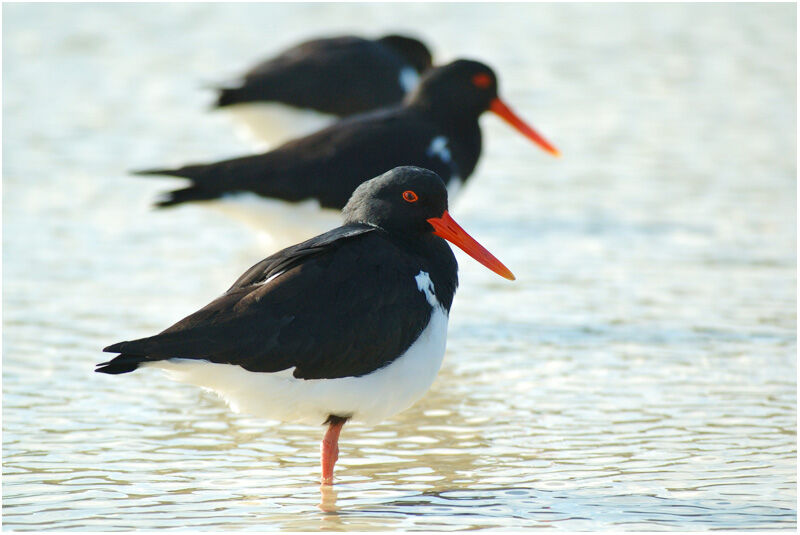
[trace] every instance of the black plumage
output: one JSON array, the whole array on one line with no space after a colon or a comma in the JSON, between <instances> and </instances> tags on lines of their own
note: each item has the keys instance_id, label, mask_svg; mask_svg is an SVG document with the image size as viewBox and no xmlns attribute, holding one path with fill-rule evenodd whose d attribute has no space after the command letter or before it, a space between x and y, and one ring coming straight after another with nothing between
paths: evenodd
<instances>
[{"instance_id":1,"label":"black plumage","mask_svg":"<svg viewBox=\"0 0 800 535\"><path fill-rule=\"evenodd\" d=\"M227 292L202 309L155 336L108 346L104 351L121 353L116 358L98 365L96 371L109 374L129 373L145 363L163 368L182 380L213 390L223 396L233 408L276 419L328 425L321 447L321 483L332 484L341 429L351 419L374 423L406 409L423 396L435 379L445 353L447 320L458 281L456 260L445 238L500 276L513 280L513 274L460 227L447 212L447 190L441 178L431 171L415 167L398 167L357 187L344 209L345 225L272 255L245 272Z\"/></svg>"},{"instance_id":2,"label":"black plumage","mask_svg":"<svg viewBox=\"0 0 800 535\"><path fill-rule=\"evenodd\" d=\"M431 54L427 47L417 39L399 35L389 35L373 40L352 36L316 39L299 44L272 58L258 64L245 74L238 86L220 89L216 106L221 107L250 102L276 102L298 108L310 109L341 117L368 111L400 102L408 90L401 82L402 70L410 69L419 74L431 67Z\"/></svg>"},{"instance_id":3,"label":"black plumage","mask_svg":"<svg viewBox=\"0 0 800 535\"><path fill-rule=\"evenodd\" d=\"M457 284L457 263L446 241L433 234L427 218L440 216L447 208L447 192L441 179L429 170L401 167L360 186L344 210L346 225L269 256L249 269L218 299L155 336L111 345L103 351L121 353L116 359L100 364L96 371L112 374L131 372L144 362L175 358L198 359L216 363L233 364L254 372L273 372L293 368L295 378L310 379L356 377L376 371L406 352L429 322L432 308L424 293L414 286L414 279L422 270L430 275L437 301L449 312ZM401 201L404 190L414 189L420 200L412 204Z\"/></svg>"},{"instance_id":4,"label":"black plumage","mask_svg":"<svg viewBox=\"0 0 800 535\"><path fill-rule=\"evenodd\" d=\"M227 160L209 164L190 165L175 169L157 169L138 172L145 175L169 175L190 179L192 185L169 193L156 205L166 207L190 201L211 200L233 192L252 192L261 196L294 202L315 198L323 207L342 208L356 187L369 177L375 176L395 167L405 165L419 166L437 172L448 184L453 180L466 180L474 170L480 155L482 142L478 118L497 101L497 78L488 66L471 60L459 60L445 66L430 70L415 91L408 96L403 105L346 119L312 135L296 139L266 153Z\"/></svg>"}]
</instances>

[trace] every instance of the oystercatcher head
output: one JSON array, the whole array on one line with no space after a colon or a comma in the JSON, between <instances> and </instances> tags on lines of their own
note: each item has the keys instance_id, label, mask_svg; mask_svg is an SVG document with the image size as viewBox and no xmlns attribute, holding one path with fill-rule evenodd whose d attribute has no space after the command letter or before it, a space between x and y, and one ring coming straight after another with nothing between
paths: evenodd
<instances>
[{"instance_id":1,"label":"oystercatcher head","mask_svg":"<svg viewBox=\"0 0 800 535\"><path fill-rule=\"evenodd\" d=\"M292 234L300 240L340 222L340 213L319 208L341 209L357 187L369 177L373 177L401 165L413 165L432 170L444 179L452 198L474 171L482 150L482 136L479 119L483 112L491 110L510 122L516 129L550 153L556 155L558 151L518 117L498 96L497 79L493 71L483 63L469 60L459 60L447 65L430 70L415 91L399 106L345 119L314 134L294 140L268 152L205 164L189 165L174 169L159 169L140 171L143 175L170 175L190 179L187 187L168 192L156 205L160 207L169 207L188 202L213 201L216 206L230 210L237 217L243 216L275 237Z\"/></svg>"},{"instance_id":2,"label":"oystercatcher head","mask_svg":"<svg viewBox=\"0 0 800 535\"><path fill-rule=\"evenodd\" d=\"M408 95L405 100L407 104L426 109L430 114L444 117L453 124L461 124L476 121L483 112L490 111L498 115L526 137L554 156L560 156L560 152L542 136L526 123L499 97L497 76L489 66L474 60L460 59L441 67L431 70L421 81L417 88Z\"/></svg>"},{"instance_id":3,"label":"oystercatcher head","mask_svg":"<svg viewBox=\"0 0 800 535\"><path fill-rule=\"evenodd\" d=\"M127 373L144 366L166 369L177 379L218 392L234 409L285 421L329 425L322 443L322 482L332 484L339 434L347 419L376 422L403 411L424 395L434 380L444 357L448 316L458 282L456 260L445 240L452 242L488 268L511 280L515 276L457 224L448 213L447 192L442 179L431 171L415 167L399 167L359 186L344 209L345 225L265 258L242 275L224 295L155 336L114 344L103 350L121 354L99 365L96 371L111 374Z\"/></svg>"},{"instance_id":4,"label":"oystercatcher head","mask_svg":"<svg viewBox=\"0 0 800 535\"><path fill-rule=\"evenodd\" d=\"M428 70L432 65L432 58L430 50L423 42L418 39L407 36L396 34L390 34L378 39L377 42L381 43L393 49L408 62L409 65L418 73L422 73Z\"/></svg>"}]
</instances>

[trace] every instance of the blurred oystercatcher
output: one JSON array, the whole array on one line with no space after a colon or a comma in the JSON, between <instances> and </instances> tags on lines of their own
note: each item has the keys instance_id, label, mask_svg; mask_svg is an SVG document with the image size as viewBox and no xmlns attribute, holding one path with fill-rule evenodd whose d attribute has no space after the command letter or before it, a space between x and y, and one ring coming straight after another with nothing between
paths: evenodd
<instances>
[{"instance_id":1,"label":"blurred oystercatcher","mask_svg":"<svg viewBox=\"0 0 800 535\"><path fill-rule=\"evenodd\" d=\"M95 371L118 375L145 366L166 369L177 379L215 391L228 401L231 408L274 419L329 425L321 446L322 483L332 483L334 464L338 455L338 435L347 419L373 423L403 411L424 395L434 380L444 357L448 316L458 282L456 260L445 240L451 241L488 268L513 281L513 273L465 232L448 214L447 190L441 178L431 171L415 167L399 167L360 185L344 209L345 225L267 257L247 270L224 295L156 336L111 345L103 350L122 354L100 365Z\"/></svg>"},{"instance_id":2,"label":"blurred oystercatcher","mask_svg":"<svg viewBox=\"0 0 800 535\"><path fill-rule=\"evenodd\" d=\"M515 129L553 155L559 154L555 148L523 121L498 97L496 76L488 66L472 60L458 60L445 66L432 69L425 75L416 90L407 97L403 105L345 119L317 133L291 141L269 152L207 164L191 165L175 169L158 169L137 172L146 175L168 175L191 179L189 187L170 192L155 205L167 207L191 201L229 200L237 194L250 193L263 198L293 202L310 201L324 208L342 209L359 183L400 165L413 165L432 170L441 176L452 194L472 173L480 156L482 142L479 118L484 111L490 110L509 122Z\"/></svg>"},{"instance_id":3,"label":"blurred oystercatcher","mask_svg":"<svg viewBox=\"0 0 800 535\"><path fill-rule=\"evenodd\" d=\"M328 125L339 118L400 103L405 95L417 85L421 73L431 67L431 54L427 47L417 39L400 35L389 35L373 40L352 36L317 39L301 43L255 66L231 86L219 89L216 106L232 112L247 125L255 136L271 144L310 133Z\"/></svg>"}]
</instances>

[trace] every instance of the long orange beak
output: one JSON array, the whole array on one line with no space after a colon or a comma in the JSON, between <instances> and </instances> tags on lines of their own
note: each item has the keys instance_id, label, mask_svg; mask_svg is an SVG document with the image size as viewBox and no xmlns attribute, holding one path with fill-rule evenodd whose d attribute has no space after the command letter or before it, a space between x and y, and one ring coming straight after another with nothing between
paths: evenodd
<instances>
[{"instance_id":1,"label":"long orange beak","mask_svg":"<svg viewBox=\"0 0 800 535\"><path fill-rule=\"evenodd\" d=\"M434 227L434 234L447 240L459 247L473 258L494 272L507 279L515 281L515 277L509 269L474 239L445 211L440 218L431 218L426 220Z\"/></svg>"},{"instance_id":2,"label":"long orange beak","mask_svg":"<svg viewBox=\"0 0 800 535\"><path fill-rule=\"evenodd\" d=\"M490 110L502 118L518 131L526 137L554 156L560 157L561 153L542 136L520 118L499 98L494 98L490 104Z\"/></svg>"}]
</instances>

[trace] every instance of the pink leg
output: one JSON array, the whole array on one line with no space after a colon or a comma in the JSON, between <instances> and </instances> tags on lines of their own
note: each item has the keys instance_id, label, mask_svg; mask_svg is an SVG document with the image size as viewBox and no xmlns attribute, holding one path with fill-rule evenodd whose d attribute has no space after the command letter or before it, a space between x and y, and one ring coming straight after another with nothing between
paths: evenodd
<instances>
[{"instance_id":1,"label":"pink leg","mask_svg":"<svg viewBox=\"0 0 800 535\"><path fill-rule=\"evenodd\" d=\"M335 463L338 458L339 449L338 444L339 435L346 420L343 419L330 424L321 444L321 460L322 472L321 483L324 485L332 485L334 468Z\"/></svg>"}]
</instances>

